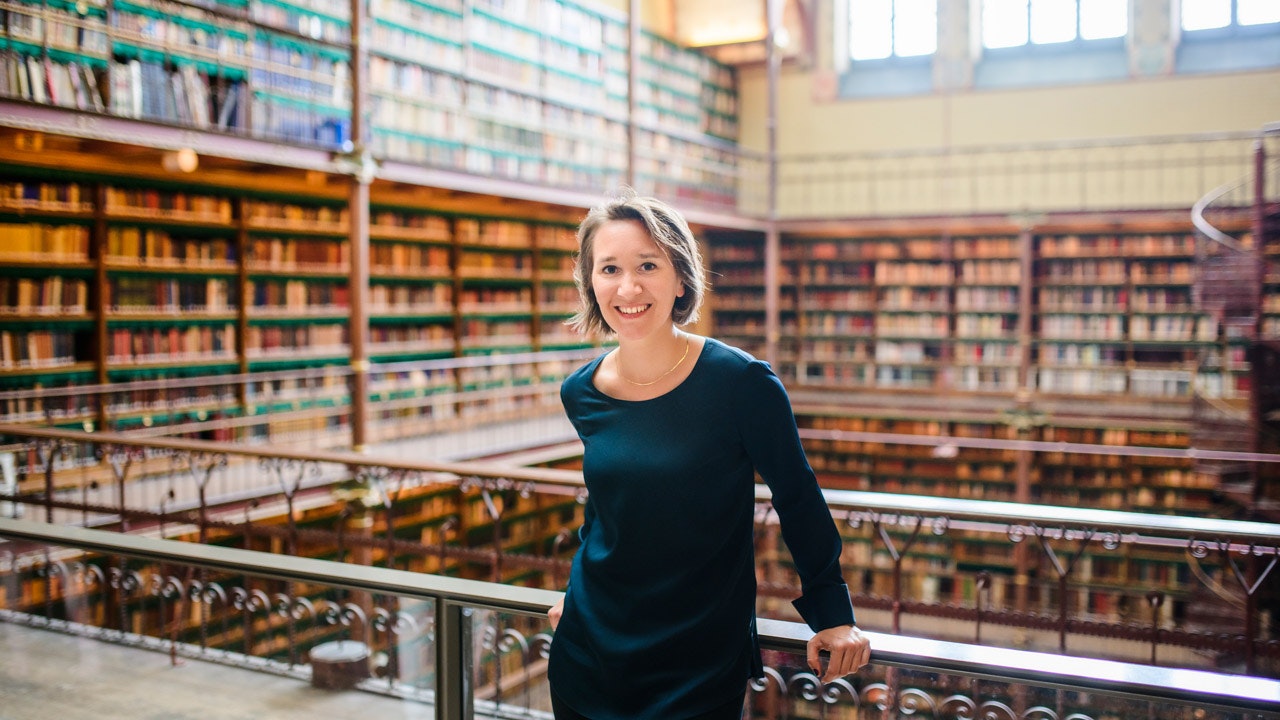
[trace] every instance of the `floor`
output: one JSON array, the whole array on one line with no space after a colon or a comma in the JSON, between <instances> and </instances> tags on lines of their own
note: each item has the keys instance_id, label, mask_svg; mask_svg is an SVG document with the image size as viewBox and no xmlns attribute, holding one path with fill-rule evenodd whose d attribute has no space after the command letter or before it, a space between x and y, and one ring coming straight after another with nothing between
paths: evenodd
<instances>
[{"instance_id":1,"label":"floor","mask_svg":"<svg viewBox=\"0 0 1280 720\"><path fill-rule=\"evenodd\" d=\"M181 659L175 667L165 653L127 647L0 621L0 720L110 720L116 718L151 720L331 720L374 717L380 720L427 720L434 717L433 707L356 690L330 691L317 689L302 681L197 660Z\"/></svg>"}]
</instances>

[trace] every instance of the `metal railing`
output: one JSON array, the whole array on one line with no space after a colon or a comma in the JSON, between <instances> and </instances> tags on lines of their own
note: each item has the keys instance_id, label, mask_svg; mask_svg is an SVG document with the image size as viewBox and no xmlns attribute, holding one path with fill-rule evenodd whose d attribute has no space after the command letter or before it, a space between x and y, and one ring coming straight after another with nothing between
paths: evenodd
<instances>
[{"instance_id":1,"label":"metal railing","mask_svg":"<svg viewBox=\"0 0 1280 720\"><path fill-rule=\"evenodd\" d=\"M1207 664L1203 652L1271 662L1280 657L1280 642L1260 606L1280 555L1280 526L1265 523L843 490L823 491L846 540L845 562L856 600L874 626L893 627L943 620L949 637L1004 642L998 632L1022 628L1036 647L1076 653L1099 637L1121 645L1090 650L1174 664ZM468 462L413 462L346 452L283 449L163 438L0 426L0 433L22 451L25 465L18 493L0 497L50 521L166 533L165 527L192 539L217 536L239 544L270 542L289 551L345 556L360 552L371 562L405 564L432 571L462 563L497 580L521 573L539 573L542 581L557 586L567 576L571 533L585 496L581 472ZM958 453L1001 445L1013 452L1095 453L1103 457L1175 459L1198 451L969 438L937 438L864 433L825 433L844 440L905 444L954 444ZM757 488L757 551L763 573L762 596L777 603L796 594L765 486ZM1205 629L1184 626L1181 611L1203 601L1237 608L1236 627ZM1036 577L1005 575L1010 555L1023 552ZM385 531L408 517L423 525L417 540ZM417 507L443 488L443 506L426 519ZM1100 570L1108 562L1135 576L1120 586ZM947 577L957 588L945 593L920 579ZM361 534L348 529L349 510L366 518ZM1128 611L1092 609L1091 597ZM1245 454L1254 461L1280 462L1280 456ZM87 458L92 467L78 467L62 458ZM1216 600L1195 597L1199 586L1214 592ZM525 517L548 518L540 525L520 525ZM531 536L512 547L522 527ZM1144 580L1142 563L1158 571ZM1241 454L1206 452L1211 458ZM303 528L294 519L311 516ZM564 448L566 458L581 448Z\"/></svg>"},{"instance_id":2,"label":"metal railing","mask_svg":"<svg viewBox=\"0 0 1280 720\"><path fill-rule=\"evenodd\" d=\"M351 367L343 365L314 368L29 389L0 392L0 421L128 432L139 437L186 436L227 441L341 449L351 446ZM470 427L559 413L559 382L580 363L600 352L596 349L477 356L370 365L366 425L368 442L387 443Z\"/></svg>"},{"instance_id":3,"label":"metal railing","mask_svg":"<svg viewBox=\"0 0 1280 720\"><path fill-rule=\"evenodd\" d=\"M785 219L908 216L963 216L992 214L1172 209L1187 208L1213 188L1251 174L1253 147L1259 133L1243 132L1070 141L862 153L794 155L780 157L779 216Z\"/></svg>"},{"instance_id":4,"label":"metal railing","mask_svg":"<svg viewBox=\"0 0 1280 720\"><path fill-rule=\"evenodd\" d=\"M112 610L99 637L171 653L316 680L319 642L350 642L380 652L377 664L346 668L349 686L434 705L436 718L545 717L545 660L553 639L543 617L560 593L469 580L6 519L0 519L0 537L10 541L0 554L0 588L12 588L24 579L41 579L39 592L5 595L5 619L55 630L84 632L84 626L55 614L54 605L92 612L96 605ZM925 713L932 717L1049 718L1159 717L1164 718L1271 718L1280 716L1280 681L1190 670L1166 669L872 633L872 665L857 675L824 685L803 668L803 648L810 630L794 623L762 619L759 630L768 661L764 675L748 690L747 717L770 718L849 711L894 718ZM262 657L269 636L290 638ZM217 648L213 634L233 647ZM200 618L182 628L182 618ZM300 634L311 644L294 644Z\"/></svg>"}]
</instances>

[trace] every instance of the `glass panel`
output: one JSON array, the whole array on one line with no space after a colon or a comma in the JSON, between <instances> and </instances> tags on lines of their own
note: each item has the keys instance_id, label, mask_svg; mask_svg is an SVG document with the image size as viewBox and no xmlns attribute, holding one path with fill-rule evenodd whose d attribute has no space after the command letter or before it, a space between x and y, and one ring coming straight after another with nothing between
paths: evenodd
<instances>
[{"instance_id":1,"label":"glass panel","mask_svg":"<svg viewBox=\"0 0 1280 720\"><path fill-rule=\"evenodd\" d=\"M549 688L546 677L546 665L552 639L550 624L545 615L528 615L483 609L470 609L472 700L477 717L533 717L550 718L551 709Z\"/></svg>"},{"instance_id":2,"label":"glass panel","mask_svg":"<svg viewBox=\"0 0 1280 720\"><path fill-rule=\"evenodd\" d=\"M891 0L852 0L850 8L850 53L853 60L885 59L892 54L892 9Z\"/></svg>"},{"instance_id":3,"label":"glass panel","mask_svg":"<svg viewBox=\"0 0 1280 720\"><path fill-rule=\"evenodd\" d=\"M1032 43L1043 44L1066 42L1076 38L1076 0L1033 0L1030 11L1030 35Z\"/></svg>"},{"instance_id":4,"label":"glass panel","mask_svg":"<svg viewBox=\"0 0 1280 720\"><path fill-rule=\"evenodd\" d=\"M22 663L33 684L49 678L48 692L62 692L66 668L75 667L75 681L89 685L129 687L130 716L158 717L184 713L211 698L238 717L359 717L434 718L435 675L434 601L396 597L288 581L123 558L58 547L8 543L0 554L0 645L10 648L20 642L41 648L24 656L38 660ZM187 664L180 684L141 670L167 664ZM49 707L28 712L5 706L15 717L47 716ZM37 707L50 699L37 690L27 695Z\"/></svg>"},{"instance_id":5,"label":"glass panel","mask_svg":"<svg viewBox=\"0 0 1280 720\"><path fill-rule=\"evenodd\" d=\"M1182 0L1182 29L1190 31L1225 27L1231 23L1231 0Z\"/></svg>"},{"instance_id":6,"label":"glass panel","mask_svg":"<svg viewBox=\"0 0 1280 720\"><path fill-rule=\"evenodd\" d=\"M987 48L1013 47L1026 44L1028 40L1028 0L984 0L982 21L983 25L983 45Z\"/></svg>"},{"instance_id":7,"label":"glass panel","mask_svg":"<svg viewBox=\"0 0 1280 720\"><path fill-rule=\"evenodd\" d=\"M901 57L931 55L937 50L937 0L896 0L895 7L894 40L895 54Z\"/></svg>"},{"instance_id":8,"label":"glass panel","mask_svg":"<svg viewBox=\"0 0 1280 720\"><path fill-rule=\"evenodd\" d=\"M1127 35L1128 19L1128 3L1115 0L1080 0L1080 36L1085 40L1121 37Z\"/></svg>"}]
</instances>

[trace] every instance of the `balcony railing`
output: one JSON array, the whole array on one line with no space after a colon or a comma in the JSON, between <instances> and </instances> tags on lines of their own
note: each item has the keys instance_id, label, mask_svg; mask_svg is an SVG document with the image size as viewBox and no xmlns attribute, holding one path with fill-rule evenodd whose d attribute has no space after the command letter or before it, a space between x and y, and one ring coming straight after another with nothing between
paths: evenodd
<instances>
[{"instance_id":1,"label":"balcony railing","mask_svg":"<svg viewBox=\"0 0 1280 720\"><path fill-rule=\"evenodd\" d=\"M791 155L779 158L779 216L786 219L916 216L932 217L1063 212L1092 212L1188 208L1211 189L1250 174L1256 133L1209 133L1189 136L1135 137L1031 144L892 151L850 154Z\"/></svg>"},{"instance_id":2,"label":"balcony railing","mask_svg":"<svg viewBox=\"0 0 1280 720\"><path fill-rule=\"evenodd\" d=\"M1217 663L1246 670L1275 667L1280 651L1267 599L1278 573L1280 527L1275 524L827 489L827 502L844 535L846 572L866 625L963 639L1188 666ZM562 585L573 549L570 541L585 493L580 472L468 462L422 464L347 452L302 451L186 440L0 426L0 434L20 456L18 492L0 495L0 502L53 523L92 525L251 546L436 572L450 570L500 580ZM756 528L763 612L773 612L798 593L770 506L768 489L759 487ZM909 444L950 442L978 449L1001 443L1010 450L1139 455L1170 459L1197 451L1162 448L1121 448L1042 442L843 433L844 440ZM1227 610L1225 626L1198 626L1187 617L1194 610ZM1277 461L1279 456L1244 454L1254 461Z\"/></svg>"},{"instance_id":3,"label":"balcony railing","mask_svg":"<svg viewBox=\"0 0 1280 720\"><path fill-rule=\"evenodd\" d=\"M171 655L230 664L336 688L352 688L434 706L435 717L450 720L477 717L549 717L544 662L554 638L543 617L559 593L461 579L0 518L0 588L5 589L0 619L167 652ZM1280 681L1190 670L1158 668L873 633L872 665L858 674L824 685L804 667L803 648L810 631L794 623L764 620L759 623L767 661L764 676L751 684L745 701L748 718L829 717L902 717L1022 719L1140 717L1253 720L1280 717Z\"/></svg>"}]
</instances>

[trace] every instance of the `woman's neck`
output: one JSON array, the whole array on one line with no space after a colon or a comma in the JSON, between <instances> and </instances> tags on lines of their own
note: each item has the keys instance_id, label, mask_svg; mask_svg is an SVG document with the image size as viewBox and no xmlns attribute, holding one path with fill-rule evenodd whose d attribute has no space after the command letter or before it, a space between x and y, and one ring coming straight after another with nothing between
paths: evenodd
<instances>
[{"instance_id":1,"label":"woman's neck","mask_svg":"<svg viewBox=\"0 0 1280 720\"><path fill-rule=\"evenodd\" d=\"M666 374L672 374L687 358L691 339L689 335L672 326L670 334L662 333L644 338L627 340L619 337L619 346L614 358L619 376L625 381L635 384L652 382Z\"/></svg>"}]
</instances>

